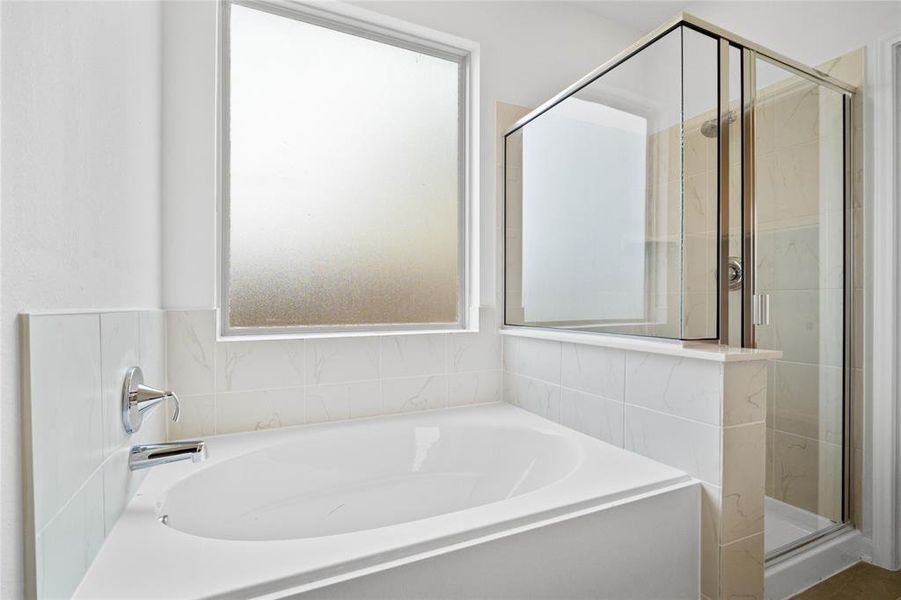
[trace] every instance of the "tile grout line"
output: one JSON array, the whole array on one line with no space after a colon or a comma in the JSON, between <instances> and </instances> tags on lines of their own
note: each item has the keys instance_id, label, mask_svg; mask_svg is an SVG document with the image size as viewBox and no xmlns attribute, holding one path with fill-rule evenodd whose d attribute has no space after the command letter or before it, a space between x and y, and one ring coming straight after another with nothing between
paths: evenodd
<instances>
[{"instance_id":1,"label":"tile grout line","mask_svg":"<svg viewBox=\"0 0 901 600\"><path fill-rule=\"evenodd\" d=\"M718 430L723 429L722 425L718 425L678 415L632 403L627 402L623 403L627 406L665 416L700 425Z\"/></svg>"},{"instance_id":2,"label":"tile grout line","mask_svg":"<svg viewBox=\"0 0 901 600\"><path fill-rule=\"evenodd\" d=\"M766 420L757 420L755 421L750 421L746 423L742 423L730 425L721 425L720 427L724 430L734 429L752 426L762 424L766 424Z\"/></svg>"},{"instance_id":3,"label":"tile grout line","mask_svg":"<svg viewBox=\"0 0 901 600\"><path fill-rule=\"evenodd\" d=\"M740 543L748 540L757 536L763 536L765 532L764 531L760 531L731 541L727 543L717 543L720 549Z\"/></svg>"},{"instance_id":4,"label":"tile grout line","mask_svg":"<svg viewBox=\"0 0 901 600\"><path fill-rule=\"evenodd\" d=\"M106 508L106 483L103 468L107 461L114 453L106 457L107 442L106 438L108 433L104 416L104 381L103 323L102 312L98 312L96 316L97 320L97 330L98 356L100 357L99 372L100 394L100 413L99 417L101 426L101 446L100 450L101 460L95 471L88 476L76 492L66 501L66 507L90 481L98 470L100 472L101 500L100 504L101 510L101 517L103 521L103 537L106 538L106 526L105 522ZM62 509L53 517L55 518L61 513ZM48 526L53 519L47 522Z\"/></svg>"},{"instance_id":5,"label":"tile grout line","mask_svg":"<svg viewBox=\"0 0 901 600\"><path fill-rule=\"evenodd\" d=\"M219 435L219 408L218 393L216 389L216 381L218 377L218 365L216 332L217 326L214 312L213 318L214 322L214 336L211 348L211 357L214 392L213 390L213 429L214 435Z\"/></svg>"},{"instance_id":6,"label":"tile grout line","mask_svg":"<svg viewBox=\"0 0 901 600\"><path fill-rule=\"evenodd\" d=\"M190 398L194 397L209 396L216 394L224 394L260 392L301 389L330 386L349 385L357 383L370 383L380 381L396 381L447 376L448 378L459 375L478 374L500 372L500 369L478 369L476 370L454 371L443 373L434 372L421 374L364 379L358 379L312 384L307 384L257 388L246 388L186 394L179 395L181 397ZM608 400L616 401L608 398L603 398ZM543 380L544 383L549 383Z\"/></svg>"},{"instance_id":7,"label":"tile grout line","mask_svg":"<svg viewBox=\"0 0 901 600\"><path fill-rule=\"evenodd\" d=\"M626 366L628 361L628 351L623 351L622 356L622 398L623 406L622 431L622 442L621 447L626 448L626 432L627 428L626 421L626 414L625 405L627 394L627 377L628 375Z\"/></svg>"},{"instance_id":8,"label":"tile grout line","mask_svg":"<svg viewBox=\"0 0 901 600\"><path fill-rule=\"evenodd\" d=\"M843 443L831 442L827 440L812 438L799 434L784 430L773 428L766 427L775 433L777 432L799 438L819 444L824 444L841 448L846 444Z\"/></svg>"}]
</instances>

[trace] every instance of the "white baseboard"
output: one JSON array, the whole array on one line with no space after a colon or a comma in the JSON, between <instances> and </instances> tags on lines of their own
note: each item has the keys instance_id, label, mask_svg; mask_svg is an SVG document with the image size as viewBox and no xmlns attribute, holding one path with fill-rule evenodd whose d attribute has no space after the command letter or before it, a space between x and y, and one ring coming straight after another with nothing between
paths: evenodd
<instances>
[{"instance_id":1,"label":"white baseboard","mask_svg":"<svg viewBox=\"0 0 901 600\"><path fill-rule=\"evenodd\" d=\"M803 551L781 560L777 563L765 569L765 600L785 600L847 568L863 560L869 560L871 552L871 541L863 536L859 530L852 529L815 543Z\"/></svg>"}]
</instances>

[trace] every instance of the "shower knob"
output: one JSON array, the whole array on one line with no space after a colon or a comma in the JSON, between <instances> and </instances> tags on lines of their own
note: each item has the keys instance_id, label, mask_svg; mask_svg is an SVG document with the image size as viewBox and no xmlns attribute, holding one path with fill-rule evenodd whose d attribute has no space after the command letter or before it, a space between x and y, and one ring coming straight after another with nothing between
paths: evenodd
<instances>
[{"instance_id":1,"label":"shower knob","mask_svg":"<svg viewBox=\"0 0 901 600\"><path fill-rule=\"evenodd\" d=\"M729 257L728 266L728 275L729 289L733 291L741 289L743 280L743 270L741 258L732 256L734 257Z\"/></svg>"}]
</instances>

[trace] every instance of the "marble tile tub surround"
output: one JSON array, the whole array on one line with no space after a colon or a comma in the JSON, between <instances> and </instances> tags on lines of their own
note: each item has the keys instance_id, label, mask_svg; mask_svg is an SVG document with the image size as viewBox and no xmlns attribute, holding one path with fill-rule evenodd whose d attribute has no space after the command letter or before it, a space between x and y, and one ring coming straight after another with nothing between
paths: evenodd
<instances>
[{"instance_id":1,"label":"marble tile tub surround","mask_svg":"<svg viewBox=\"0 0 901 600\"><path fill-rule=\"evenodd\" d=\"M628 340L614 342L615 348L522 336L505 330L503 337L504 399L525 409L605 441L684 470L702 481L702 558L701 591L706 598L763 598L765 434L768 359L778 358L778 353L749 353L736 348L731 358L728 350L662 343L637 345L643 350L629 349Z\"/></svg>"},{"instance_id":2,"label":"marble tile tub surround","mask_svg":"<svg viewBox=\"0 0 901 600\"><path fill-rule=\"evenodd\" d=\"M501 352L494 308L481 308L479 333L467 332L269 340L216 340L216 310L168 310L168 384L182 400L182 419L169 425L169 439L176 439L348 419L501 400Z\"/></svg>"},{"instance_id":3,"label":"marble tile tub surround","mask_svg":"<svg viewBox=\"0 0 901 600\"><path fill-rule=\"evenodd\" d=\"M166 435L165 414L160 409L149 414L140 432L129 437L123 430L120 407L122 383L127 367L141 365L148 385L165 385L165 314L158 310L140 311L22 314L23 422L26 522L26 579L29 597L44 598L70 597L146 472L130 473L127 464L128 450L132 444L165 440Z\"/></svg>"}]
</instances>

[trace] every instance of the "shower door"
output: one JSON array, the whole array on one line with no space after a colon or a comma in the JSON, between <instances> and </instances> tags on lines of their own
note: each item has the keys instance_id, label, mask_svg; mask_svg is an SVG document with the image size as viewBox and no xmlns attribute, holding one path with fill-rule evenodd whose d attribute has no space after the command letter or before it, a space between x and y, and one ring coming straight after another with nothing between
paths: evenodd
<instances>
[{"instance_id":1,"label":"shower door","mask_svg":"<svg viewBox=\"0 0 901 600\"><path fill-rule=\"evenodd\" d=\"M848 332L849 284L846 249L850 242L846 138L849 96L755 55L746 65L754 67L752 114L754 138L745 148L753 148L753 203L744 205L752 212L746 235L752 236L753 267L753 298L749 294L745 317L744 344L783 351L782 359L771 363L768 385L765 544L768 557L777 554L848 520L847 467Z\"/></svg>"}]
</instances>

